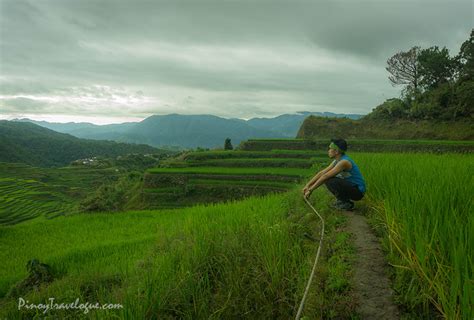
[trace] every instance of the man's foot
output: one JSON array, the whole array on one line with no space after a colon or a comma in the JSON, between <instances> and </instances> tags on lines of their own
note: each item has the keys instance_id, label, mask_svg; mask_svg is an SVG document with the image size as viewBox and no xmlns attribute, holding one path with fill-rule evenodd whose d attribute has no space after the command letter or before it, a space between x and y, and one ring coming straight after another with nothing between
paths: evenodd
<instances>
[{"instance_id":1,"label":"man's foot","mask_svg":"<svg viewBox=\"0 0 474 320\"><path fill-rule=\"evenodd\" d=\"M343 204L344 202L338 199L335 200L337 201L335 201L330 205L334 208L337 208Z\"/></svg>"},{"instance_id":2,"label":"man's foot","mask_svg":"<svg viewBox=\"0 0 474 320\"><path fill-rule=\"evenodd\" d=\"M354 202L350 201L343 201L337 200L334 206L336 209L349 211L353 211L354 209Z\"/></svg>"}]
</instances>

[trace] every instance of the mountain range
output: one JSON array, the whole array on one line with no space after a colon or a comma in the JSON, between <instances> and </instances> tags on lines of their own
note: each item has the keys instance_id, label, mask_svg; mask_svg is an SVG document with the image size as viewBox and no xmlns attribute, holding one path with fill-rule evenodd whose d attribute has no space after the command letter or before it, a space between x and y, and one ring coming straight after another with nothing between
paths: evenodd
<instances>
[{"instance_id":1,"label":"mountain range","mask_svg":"<svg viewBox=\"0 0 474 320\"><path fill-rule=\"evenodd\" d=\"M254 118L247 120L233 118L228 119L212 115L181 115L177 114L161 115L153 115L139 122L130 122L118 124L100 125L89 123L56 123L26 119L15 119L15 121L30 122L55 131L72 135L79 138L99 140L110 140L121 142L143 144L163 148L194 148L199 147L210 148L223 147L225 138L230 138L234 146L238 145L241 141L251 138L294 138L305 118L311 115L342 118L359 119L363 115L353 114L338 114L327 112L308 112L304 111L293 114L285 114L271 118Z\"/></svg>"},{"instance_id":2,"label":"mountain range","mask_svg":"<svg viewBox=\"0 0 474 320\"><path fill-rule=\"evenodd\" d=\"M112 157L134 153L143 154L157 154L168 153L168 151L157 149L148 145L141 144L141 145L122 143L118 143L113 141L102 141L83 139L78 138L71 135L57 132L37 125L32 123L12 121L0 120L0 162L20 162L35 166L43 166L47 167L56 166L64 166L75 160L97 156Z\"/></svg>"}]
</instances>

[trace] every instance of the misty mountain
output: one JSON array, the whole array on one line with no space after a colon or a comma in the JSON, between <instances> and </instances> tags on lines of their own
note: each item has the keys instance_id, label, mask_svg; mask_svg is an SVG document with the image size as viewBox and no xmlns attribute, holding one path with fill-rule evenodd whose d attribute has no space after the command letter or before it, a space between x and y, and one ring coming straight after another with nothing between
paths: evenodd
<instances>
[{"instance_id":1,"label":"misty mountain","mask_svg":"<svg viewBox=\"0 0 474 320\"><path fill-rule=\"evenodd\" d=\"M296 114L286 114L271 118L254 118L247 120L233 118L227 119L211 115L183 115L175 114L151 116L139 122L131 122L119 124L99 125L88 123L53 123L23 119L16 121L28 121L56 131L73 135L80 138L107 140L112 140L120 142L147 144L156 147L165 147L174 146L185 148L205 147L210 148L223 147L225 138L230 138L234 146L238 145L241 141L251 138L294 138L305 118L311 115L315 115L327 117L345 117L357 120L361 115L349 114L351 115L342 114L311 112L300 112Z\"/></svg>"},{"instance_id":2,"label":"misty mountain","mask_svg":"<svg viewBox=\"0 0 474 320\"><path fill-rule=\"evenodd\" d=\"M230 138L235 146L241 141L256 137L274 137L275 133L250 126L245 123L210 115L185 115L171 114L169 115L157 115L149 117L138 123L127 131L124 137L126 142L137 142L149 144L153 146L174 145L187 148L206 147L212 148L217 147L223 147L225 138Z\"/></svg>"},{"instance_id":3,"label":"misty mountain","mask_svg":"<svg viewBox=\"0 0 474 320\"><path fill-rule=\"evenodd\" d=\"M119 124L99 125L84 122L78 123L73 122L63 123L55 123L44 121L37 121L29 119L16 119L13 121L24 122L31 122L38 125L58 132L70 134L79 138L99 140L118 140L122 133L125 132L130 128L136 125L136 122L123 123Z\"/></svg>"}]
</instances>

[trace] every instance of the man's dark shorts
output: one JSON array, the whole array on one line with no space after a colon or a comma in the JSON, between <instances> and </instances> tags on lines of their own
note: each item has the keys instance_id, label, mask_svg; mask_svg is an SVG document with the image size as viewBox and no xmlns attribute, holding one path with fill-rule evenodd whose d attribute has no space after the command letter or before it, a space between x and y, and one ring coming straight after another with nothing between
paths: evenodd
<instances>
[{"instance_id":1,"label":"man's dark shorts","mask_svg":"<svg viewBox=\"0 0 474 320\"><path fill-rule=\"evenodd\" d=\"M354 200L356 201L362 199L364 195L357 186L346 180L337 177L333 177L324 182L329 191L339 200L346 202L350 200Z\"/></svg>"}]
</instances>

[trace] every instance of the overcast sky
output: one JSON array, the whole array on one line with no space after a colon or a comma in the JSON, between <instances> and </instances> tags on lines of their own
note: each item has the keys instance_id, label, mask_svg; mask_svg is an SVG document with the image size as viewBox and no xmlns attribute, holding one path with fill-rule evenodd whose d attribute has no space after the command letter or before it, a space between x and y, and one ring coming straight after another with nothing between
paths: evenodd
<instances>
[{"instance_id":1,"label":"overcast sky","mask_svg":"<svg viewBox=\"0 0 474 320\"><path fill-rule=\"evenodd\" d=\"M268 117L300 111L326 111L340 113L367 113L387 98L399 96L400 88L391 87L385 67L387 59L399 50L407 50L414 45L447 47L452 55L457 54L461 43L467 39L473 26L473 0L438 1L434 0L314 1L194 1L55 0L0 0L0 118L26 117L56 121L87 121L97 123L137 121L153 114L211 114L228 118Z\"/></svg>"}]
</instances>

